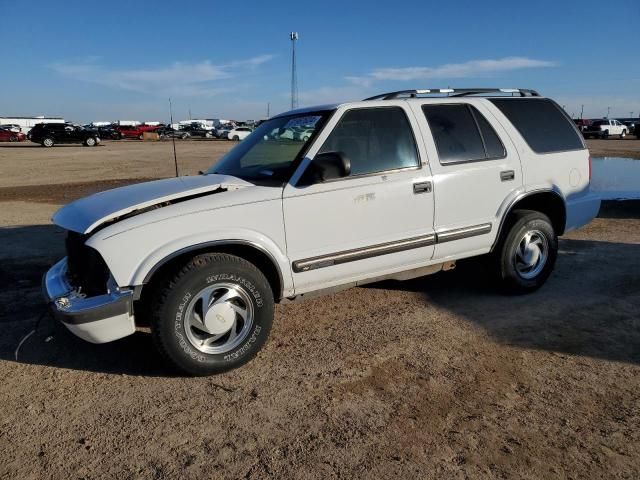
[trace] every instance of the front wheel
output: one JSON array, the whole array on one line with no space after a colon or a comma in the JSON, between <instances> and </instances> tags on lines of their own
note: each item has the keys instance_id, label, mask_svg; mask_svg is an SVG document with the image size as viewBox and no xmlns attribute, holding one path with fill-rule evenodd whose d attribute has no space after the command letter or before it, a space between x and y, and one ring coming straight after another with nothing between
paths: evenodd
<instances>
[{"instance_id":1,"label":"front wheel","mask_svg":"<svg viewBox=\"0 0 640 480\"><path fill-rule=\"evenodd\" d=\"M528 293L540 288L545 282L553 270L557 255L558 245L557 236L549 218L540 212L527 210L519 210L512 213L501 240L498 244L494 254L498 278L509 293Z\"/></svg>"},{"instance_id":2,"label":"front wheel","mask_svg":"<svg viewBox=\"0 0 640 480\"><path fill-rule=\"evenodd\" d=\"M252 264L241 258L226 254L204 254L195 257L169 279L154 300L151 315L152 336L159 351L169 364L186 374L200 376L223 372L243 365L255 356L267 340L272 324L274 312L274 302L272 290L265 276Z\"/></svg>"},{"instance_id":3,"label":"front wheel","mask_svg":"<svg viewBox=\"0 0 640 480\"><path fill-rule=\"evenodd\" d=\"M141 133L138 137L139 140L143 140L144 139L144 135Z\"/></svg>"},{"instance_id":4,"label":"front wheel","mask_svg":"<svg viewBox=\"0 0 640 480\"><path fill-rule=\"evenodd\" d=\"M602 139L608 139L609 137L609 132L610 131L606 130L602 133Z\"/></svg>"},{"instance_id":5,"label":"front wheel","mask_svg":"<svg viewBox=\"0 0 640 480\"><path fill-rule=\"evenodd\" d=\"M85 141L85 145L89 147L92 147L96 145L96 141L94 138L90 137L88 137Z\"/></svg>"},{"instance_id":6,"label":"front wheel","mask_svg":"<svg viewBox=\"0 0 640 480\"><path fill-rule=\"evenodd\" d=\"M623 139L625 138L627 132L625 131L627 130L622 130L621 135L620 133L620 138Z\"/></svg>"},{"instance_id":7,"label":"front wheel","mask_svg":"<svg viewBox=\"0 0 640 480\"><path fill-rule=\"evenodd\" d=\"M12 135L11 137L10 135L9 141L12 142L17 142L18 140L17 136L16 135Z\"/></svg>"},{"instance_id":8,"label":"front wheel","mask_svg":"<svg viewBox=\"0 0 640 480\"><path fill-rule=\"evenodd\" d=\"M233 135L233 141L238 141L240 140L239 136L235 135L234 137Z\"/></svg>"}]
</instances>

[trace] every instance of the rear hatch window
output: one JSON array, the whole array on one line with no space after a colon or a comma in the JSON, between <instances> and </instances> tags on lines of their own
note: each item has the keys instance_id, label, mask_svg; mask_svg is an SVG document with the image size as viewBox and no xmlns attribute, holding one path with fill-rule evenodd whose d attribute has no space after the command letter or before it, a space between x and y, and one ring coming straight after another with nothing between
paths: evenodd
<instances>
[{"instance_id":1,"label":"rear hatch window","mask_svg":"<svg viewBox=\"0 0 640 480\"><path fill-rule=\"evenodd\" d=\"M585 146L572 121L557 104L548 99L523 98L496 98L490 100L511 122L523 137L534 152L539 153L547 153L576 150L583 150Z\"/></svg>"}]
</instances>

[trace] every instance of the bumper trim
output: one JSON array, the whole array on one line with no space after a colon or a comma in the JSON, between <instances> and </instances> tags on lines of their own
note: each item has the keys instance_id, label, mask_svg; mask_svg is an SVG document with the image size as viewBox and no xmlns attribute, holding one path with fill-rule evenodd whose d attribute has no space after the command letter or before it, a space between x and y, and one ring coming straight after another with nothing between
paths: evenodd
<instances>
[{"instance_id":1,"label":"bumper trim","mask_svg":"<svg viewBox=\"0 0 640 480\"><path fill-rule=\"evenodd\" d=\"M105 343L134 333L135 327L133 313L133 290L114 291L101 295L90 297L86 297L74 290L67 278L67 259L64 258L53 266L43 277L43 294L53 316L78 336L93 343Z\"/></svg>"}]
</instances>

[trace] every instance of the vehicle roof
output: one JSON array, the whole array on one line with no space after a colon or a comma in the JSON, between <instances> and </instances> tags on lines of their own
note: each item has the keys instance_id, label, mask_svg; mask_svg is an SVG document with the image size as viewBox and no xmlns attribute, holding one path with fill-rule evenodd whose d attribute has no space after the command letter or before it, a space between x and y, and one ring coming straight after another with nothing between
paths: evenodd
<instances>
[{"instance_id":1,"label":"vehicle roof","mask_svg":"<svg viewBox=\"0 0 640 480\"><path fill-rule=\"evenodd\" d=\"M346 106L361 107L375 101L377 106L380 102L387 102L391 100L426 103L439 103L455 101L467 101L471 103L488 99L501 98L507 99L511 98L518 99L545 99L534 90L509 88L470 88L468 89L440 89L406 90L377 95L363 100L313 106L287 111L279 114L272 118L316 112L333 110ZM431 95L429 96L418 96L420 95Z\"/></svg>"}]
</instances>

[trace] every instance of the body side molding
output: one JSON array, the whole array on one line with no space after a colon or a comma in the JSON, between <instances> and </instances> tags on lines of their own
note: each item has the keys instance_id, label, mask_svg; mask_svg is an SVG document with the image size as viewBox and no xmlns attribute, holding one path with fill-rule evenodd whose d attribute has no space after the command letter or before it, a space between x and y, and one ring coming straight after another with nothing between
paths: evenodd
<instances>
[{"instance_id":1,"label":"body side molding","mask_svg":"<svg viewBox=\"0 0 640 480\"><path fill-rule=\"evenodd\" d=\"M435 245L435 233L402 240L384 243L366 247L355 249L294 261L292 266L294 273L299 273L349 262L412 249Z\"/></svg>"},{"instance_id":2,"label":"body side molding","mask_svg":"<svg viewBox=\"0 0 640 480\"><path fill-rule=\"evenodd\" d=\"M300 273L350 262L374 257L433 245L438 243L442 243L490 233L492 226L491 222L483 224L453 229L443 230L439 232L397 241L380 244L314 257L299 260L292 262L292 268L295 273Z\"/></svg>"}]
</instances>

